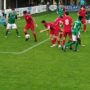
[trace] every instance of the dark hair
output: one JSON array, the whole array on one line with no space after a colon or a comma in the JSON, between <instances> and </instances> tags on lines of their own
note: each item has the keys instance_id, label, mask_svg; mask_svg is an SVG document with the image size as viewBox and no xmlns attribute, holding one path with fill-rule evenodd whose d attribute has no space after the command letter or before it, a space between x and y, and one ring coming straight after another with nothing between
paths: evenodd
<instances>
[{"instance_id":1,"label":"dark hair","mask_svg":"<svg viewBox=\"0 0 90 90\"><path fill-rule=\"evenodd\" d=\"M27 14L27 11L23 11L23 14Z\"/></svg>"},{"instance_id":2,"label":"dark hair","mask_svg":"<svg viewBox=\"0 0 90 90\"><path fill-rule=\"evenodd\" d=\"M10 8L13 10L15 10L15 8Z\"/></svg>"},{"instance_id":3,"label":"dark hair","mask_svg":"<svg viewBox=\"0 0 90 90\"><path fill-rule=\"evenodd\" d=\"M69 15L69 12L65 12L66 15Z\"/></svg>"},{"instance_id":4,"label":"dark hair","mask_svg":"<svg viewBox=\"0 0 90 90\"><path fill-rule=\"evenodd\" d=\"M41 23L46 23L46 21L44 20L42 20Z\"/></svg>"},{"instance_id":5,"label":"dark hair","mask_svg":"<svg viewBox=\"0 0 90 90\"><path fill-rule=\"evenodd\" d=\"M85 6L81 5L80 9L81 8L85 8Z\"/></svg>"},{"instance_id":6,"label":"dark hair","mask_svg":"<svg viewBox=\"0 0 90 90\"><path fill-rule=\"evenodd\" d=\"M81 16L79 16L78 19L79 20L81 21L83 17Z\"/></svg>"}]
</instances>

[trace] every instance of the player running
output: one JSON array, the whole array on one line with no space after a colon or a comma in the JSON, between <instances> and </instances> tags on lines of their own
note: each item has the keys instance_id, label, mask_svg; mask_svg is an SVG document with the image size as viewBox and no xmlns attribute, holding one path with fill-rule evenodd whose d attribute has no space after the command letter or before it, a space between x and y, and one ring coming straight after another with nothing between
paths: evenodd
<instances>
[{"instance_id":1,"label":"player running","mask_svg":"<svg viewBox=\"0 0 90 90\"><path fill-rule=\"evenodd\" d=\"M58 43L58 48L60 48L61 47L60 42L59 34L60 30L59 27L55 26L54 25L54 24L50 22L47 22L44 20L43 19L41 23L45 26L44 27L47 29L39 31L42 32L40 33L47 31L47 32L50 31L50 40L52 44L51 48L52 47L55 47L56 45L56 40Z\"/></svg>"},{"instance_id":2,"label":"player running","mask_svg":"<svg viewBox=\"0 0 90 90\"><path fill-rule=\"evenodd\" d=\"M63 48L64 51L66 51L66 48L74 44L75 44L74 51L77 51L77 49L79 42L80 38L80 34L81 22L82 18L83 17L79 16L78 20L75 21L72 29L72 42L67 42Z\"/></svg>"},{"instance_id":3,"label":"player running","mask_svg":"<svg viewBox=\"0 0 90 90\"><path fill-rule=\"evenodd\" d=\"M13 29L16 30L16 33L18 37L20 37L19 34L16 23L15 24L16 17L17 17L15 12L14 9L9 13L8 17L8 21L6 29L6 37L7 37L9 30Z\"/></svg>"},{"instance_id":4,"label":"player running","mask_svg":"<svg viewBox=\"0 0 90 90\"><path fill-rule=\"evenodd\" d=\"M87 28L86 21L86 10L84 6L81 6L80 10L78 12L78 16L79 16L83 17L82 21L81 21L84 26L83 29L84 32L86 32L86 26Z\"/></svg>"},{"instance_id":5,"label":"player running","mask_svg":"<svg viewBox=\"0 0 90 90\"><path fill-rule=\"evenodd\" d=\"M30 14L26 11L23 12L23 13L26 23L26 24L24 28L24 32L25 36L28 32L26 32L30 29L32 32L36 43L37 41L37 39L35 29L35 24L34 20L31 15L32 14ZM26 41L28 40L27 38Z\"/></svg>"},{"instance_id":6,"label":"player running","mask_svg":"<svg viewBox=\"0 0 90 90\"><path fill-rule=\"evenodd\" d=\"M63 27L64 31L63 29L63 35L64 37L62 43L62 48L65 44L67 35L69 36L69 41L72 41L72 23L73 23L72 19L69 15L69 12L65 12L65 16L63 18Z\"/></svg>"}]
</instances>

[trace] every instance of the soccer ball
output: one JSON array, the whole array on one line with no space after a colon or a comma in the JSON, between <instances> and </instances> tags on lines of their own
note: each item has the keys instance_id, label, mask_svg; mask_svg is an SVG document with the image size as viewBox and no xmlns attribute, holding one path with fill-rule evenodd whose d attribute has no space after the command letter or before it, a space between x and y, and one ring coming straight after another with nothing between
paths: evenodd
<instances>
[{"instance_id":1,"label":"soccer ball","mask_svg":"<svg viewBox=\"0 0 90 90\"><path fill-rule=\"evenodd\" d=\"M25 36L26 39L29 39L30 37L29 33L28 35L27 33Z\"/></svg>"}]
</instances>

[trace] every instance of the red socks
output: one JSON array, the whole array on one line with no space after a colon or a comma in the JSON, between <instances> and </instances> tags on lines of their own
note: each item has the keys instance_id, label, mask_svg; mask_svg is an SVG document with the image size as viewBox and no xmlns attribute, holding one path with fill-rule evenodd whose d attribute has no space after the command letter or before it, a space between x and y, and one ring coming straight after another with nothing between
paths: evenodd
<instances>
[{"instance_id":1,"label":"red socks","mask_svg":"<svg viewBox=\"0 0 90 90\"><path fill-rule=\"evenodd\" d=\"M84 24L84 32L86 32L86 24Z\"/></svg>"}]
</instances>

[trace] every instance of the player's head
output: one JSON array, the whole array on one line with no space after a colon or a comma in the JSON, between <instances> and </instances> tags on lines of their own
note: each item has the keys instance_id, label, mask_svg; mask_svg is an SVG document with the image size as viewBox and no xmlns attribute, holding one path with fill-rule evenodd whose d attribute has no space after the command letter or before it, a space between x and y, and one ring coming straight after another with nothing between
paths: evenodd
<instances>
[{"instance_id":1,"label":"player's head","mask_svg":"<svg viewBox=\"0 0 90 90\"><path fill-rule=\"evenodd\" d=\"M15 8L14 8L11 9L13 14L15 12Z\"/></svg>"},{"instance_id":2,"label":"player's head","mask_svg":"<svg viewBox=\"0 0 90 90\"><path fill-rule=\"evenodd\" d=\"M27 11L23 11L23 15L25 15L29 13Z\"/></svg>"},{"instance_id":3,"label":"player's head","mask_svg":"<svg viewBox=\"0 0 90 90\"><path fill-rule=\"evenodd\" d=\"M44 25L47 23L45 22L47 21L43 20L40 22Z\"/></svg>"},{"instance_id":4,"label":"player's head","mask_svg":"<svg viewBox=\"0 0 90 90\"><path fill-rule=\"evenodd\" d=\"M85 6L81 6L81 8L79 9L84 10L85 8Z\"/></svg>"},{"instance_id":5,"label":"player's head","mask_svg":"<svg viewBox=\"0 0 90 90\"><path fill-rule=\"evenodd\" d=\"M65 12L65 16L66 14L68 17L69 13L70 12Z\"/></svg>"},{"instance_id":6,"label":"player's head","mask_svg":"<svg viewBox=\"0 0 90 90\"><path fill-rule=\"evenodd\" d=\"M81 16L79 16L78 19L79 20L81 21L83 17Z\"/></svg>"}]
</instances>

